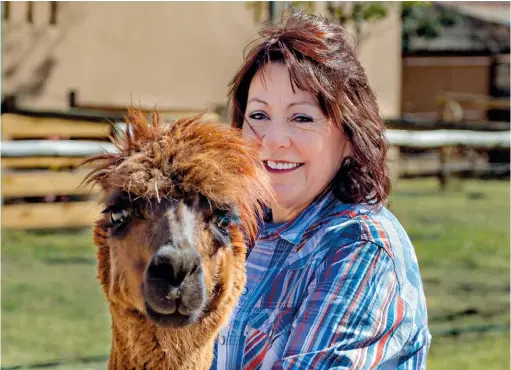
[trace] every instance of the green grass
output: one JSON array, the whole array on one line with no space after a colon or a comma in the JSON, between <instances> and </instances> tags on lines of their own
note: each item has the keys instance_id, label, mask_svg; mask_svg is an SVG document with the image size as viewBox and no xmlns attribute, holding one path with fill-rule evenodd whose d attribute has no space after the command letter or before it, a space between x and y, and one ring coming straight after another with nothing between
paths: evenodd
<instances>
[{"instance_id":1,"label":"green grass","mask_svg":"<svg viewBox=\"0 0 511 370\"><path fill-rule=\"evenodd\" d=\"M391 208L406 228L415 246L424 282L432 334L448 328L478 327L492 324L509 325L509 276L510 246L509 227L509 183L494 181L463 181L461 188L440 192L435 180L401 180L394 189L391 199ZM96 278L91 230L62 232L38 232L6 231L2 232L2 318L2 366L109 354L110 325L107 306ZM488 370L509 368L509 333L497 331L493 332L450 336L434 336L428 360L428 369L483 369ZM105 369L104 362L86 365L70 364L58 369ZM448 316L459 312L472 313L468 315Z\"/></svg>"},{"instance_id":2,"label":"green grass","mask_svg":"<svg viewBox=\"0 0 511 370\"><path fill-rule=\"evenodd\" d=\"M510 236L509 232L510 218L510 191L508 182L498 181L463 181L460 187L441 192L435 180L401 180L395 188L391 198L391 208L406 229L415 247L423 279L433 340L428 360L428 369L508 369L510 365L509 346L509 331L480 334L466 334L455 338L435 336L435 332L450 328L472 328L490 325L504 325L509 327L510 257ZM465 312L471 315L450 315Z\"/></svg>"},{"instance_id":3,"label":"green grass","mask_svg":"<svg viewBox=\"0 0 511 370\"><path fill-rule=\"evenodd\" d=\"M96 278L93 243L91 230L65 233L2 232L2 366L92 355L107 354L109 350L109 339L110 335L108 309Z\"/></svg>"}]
</instances>

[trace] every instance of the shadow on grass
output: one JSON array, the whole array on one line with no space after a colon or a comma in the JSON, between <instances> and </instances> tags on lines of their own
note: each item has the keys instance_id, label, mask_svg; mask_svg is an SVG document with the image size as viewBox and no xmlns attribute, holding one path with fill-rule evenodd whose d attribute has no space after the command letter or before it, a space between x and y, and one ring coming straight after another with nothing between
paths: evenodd
<instances>
[{"instance_id":1,"label":"shadow on grass","mask_svg":"<svg viewBox=\"0 0 511 370\"><path fill-rule=\"evenodd\" d=\"M88 227L76 227L74 228L58 228L52 229L54 228L44 229L33 229L27 230L24 232L28 235L41 236L51 236L56 234L63 235L74 235L78 233L83 233L88 231L92 228Z\"/></svg>"},{"instance_id":2,"label":"shadow on grass","mask_svg":"<svg viewBox=\"0 0 511 370\"><path fill-rule=\"evenodd\" d=\"M460 194L465 195L468 199L473 200L479 200L487 198L487 195L482 192L474 191L459 191L449 190L445 191L437 190L430 190L402 191L397 190L392 192L393 197L408 198L413 198L438 197L442 197L449 196L455 194Z\"/></svg>"},{"instance_id":3,"label":"shadow on grass","mask_svg":"<svg viewBox=\"0 0 511 370\"><path fill-rule=\"evenodd\" d=\"M65 365L87 364L91 364L101 362L108 361L109 356L105 355L98 356L94 356L78 358L73 360L59 360L37 363L22 365L18 365L3 367L0 368L0 370L12 370L35 369L49 369L58 368Z\"/></svg>"},{"instance_id":4,"label":"shadow on grass","mask_svg":"<svg viewBox=\"0 0 511 370\"><path fill-rule=\"evenodd\" d=\"M96 259L94 258L80 257L60 257L56 258L47 258L42 260L43 263L51 265L75 264L97 265L96 264Z\"/></svg>"}]
</instances>

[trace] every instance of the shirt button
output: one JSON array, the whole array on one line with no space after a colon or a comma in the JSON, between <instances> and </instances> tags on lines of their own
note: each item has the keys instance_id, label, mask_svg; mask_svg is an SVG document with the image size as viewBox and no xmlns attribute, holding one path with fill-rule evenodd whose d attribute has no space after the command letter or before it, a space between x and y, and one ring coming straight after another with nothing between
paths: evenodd
<instances>
[{"instance_id":1,"label":"shirt button","mask_svg":"<svg viewBox=\"0 0 511 370\"><path fill-rule=\"evenodd\" d=\"M219 337L219 341L220 345L224 345L225 343L226 338L225 337L224 335L220 335Z\"/></svg>"},{"instance_id":2,"label":"shirt button","mask_svg":"<svg viewBox=\"0 0 511 370\"><path fill-rule=\"evenodd\" d=\"M248 289L245 287L244 287L241 294L244 295L246 295L248 293Z\"/></svg>"}]
</instances>

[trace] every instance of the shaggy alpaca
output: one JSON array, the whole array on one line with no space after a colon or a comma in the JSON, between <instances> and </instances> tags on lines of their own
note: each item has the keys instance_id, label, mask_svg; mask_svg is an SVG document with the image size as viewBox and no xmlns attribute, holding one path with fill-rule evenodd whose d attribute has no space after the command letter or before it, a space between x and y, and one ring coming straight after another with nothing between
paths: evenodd
<instances>
[{"instance_id":1,"label":"shaggy alpaca","mask_svg":"<svg viewBox=\"0 0 511 370\"><path fill-rule=\"evenodd\" d=\"M156 112L150 122L140 111L131 110L127 121L128 127L124 135L116 135L112 139L120 153L95 156L86 162L100 162L86 179L85 184L98 183L104 191L106 208L103 217L95 225L94 240L97 247L98 277L109 302L112 322L112 341L109 369L209 369L212 361L214 340L227 321L245 283L246 242L252 242L256 235L262 202L270 193L269 183L257 158L257 152L242 139L240 133L222 124L199 123L198 118L182 119L165 128Z\"/></svg>"}]
</instances>

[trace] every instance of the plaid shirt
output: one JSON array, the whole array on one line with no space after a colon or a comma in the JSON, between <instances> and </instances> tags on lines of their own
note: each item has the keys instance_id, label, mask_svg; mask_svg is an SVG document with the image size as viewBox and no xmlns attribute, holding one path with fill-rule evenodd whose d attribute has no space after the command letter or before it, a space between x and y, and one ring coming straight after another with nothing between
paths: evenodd
<instances>
[{"instance_id":1,"label":"plaid shirt","mask_svg":"<svg viewBox=\"0 0 511 370\"><path fill-rule=\"evenodd\" d=\"M221 331L215 344L215 357L212 369L401 369L424 369L431 339L428 327L426 305L417 259L411 242L397 219L385 207L372 211L363 205L343 204L330 193L312 204L295 219L280 225L267 224L247 258L247 285L227 327Z\"/></svg>"}]
</instances>

